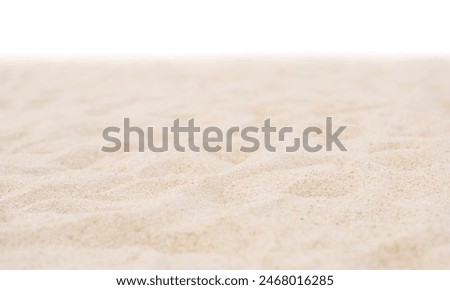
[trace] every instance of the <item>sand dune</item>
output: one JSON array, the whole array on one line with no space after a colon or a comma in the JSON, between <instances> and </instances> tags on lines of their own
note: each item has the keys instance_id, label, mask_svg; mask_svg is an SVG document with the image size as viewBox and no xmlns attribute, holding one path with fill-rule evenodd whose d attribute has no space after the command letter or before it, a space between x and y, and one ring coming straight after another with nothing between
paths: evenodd
<instances>
[{"instance_id":1,"label":"sand dune","mask_svg":"<svg viewBox=\"0 0 450 290\"><path fill-rule=\"evenodd\" d=\"M450 269L450 102L450 61L441 59L352 59L286 59L119 62L0 62L0 246L0 268L5 269L139 269L143 268L168 269ZM277 125L299 127L322 124L325 116L332 116L337 123L348 126L343 137L348 151L275 153L259 150L253 153L233 152L125 152L103 153L102 130L108 126L120 126L127 116L136 126L167 125L177 118L184 120L194 118L201 126L216 125L220 127L259 125L268 117Z\"/></svg>"}]
</instances>

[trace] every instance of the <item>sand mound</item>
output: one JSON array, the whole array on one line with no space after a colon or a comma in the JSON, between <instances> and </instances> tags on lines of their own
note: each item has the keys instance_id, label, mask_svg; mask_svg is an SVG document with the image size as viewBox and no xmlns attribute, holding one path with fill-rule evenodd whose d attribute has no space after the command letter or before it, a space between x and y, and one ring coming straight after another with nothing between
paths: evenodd
<instances>
[{"instance_id":1,"label":"sand mound","mask_svg":"<svg viewBox=\"0 0 450 290\"><path fill-rule=\"evenodd\" d=\"M52 269L93 268L222 269L274 268L311 269L411 268L432 269L450 268L450 118L450 62L445 60L279 60L188 61L162 61L126 63L0 63L0 269L27 268ZM280 126L302 127L323 123L325 116L332 116L336 122L348 126L343 136L348 152L289 153L260 150L254 153L232 152L129 152L104 153L100 150L103 145L102 130L108 126L120 126L126 116L137 126L167 125L177 118L185 120L193 118L202 126L215 125L223 127L261 124L267 117Z\"/></svg>"}]
</instances>

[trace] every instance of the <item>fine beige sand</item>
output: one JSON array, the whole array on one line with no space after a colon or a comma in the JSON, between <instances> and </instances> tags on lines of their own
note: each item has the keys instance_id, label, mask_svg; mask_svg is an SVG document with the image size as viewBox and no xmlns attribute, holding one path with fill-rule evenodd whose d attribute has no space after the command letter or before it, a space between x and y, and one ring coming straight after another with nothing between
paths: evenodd
<instances>
[{"instance_id":1,"label":"fine beige sand","mask_svg":"<svg viewBox=\"0 0 450 290\"><path fill-rule=\"evenodd\" d=\"M270 59L235 59L119 61L0 61L0 269L304 269L450 269L450 59L355 59L274 58ZM325 116L332 116L334 124L349 126L340 137L349 152L322 152L270 153L262 148L255 153L231 152L154 152L106 153L100 151L103 145L102 130L109 125L123 127L123 118L129 117L134 126L169 126L176 117L185 122L192 117L199 126L262 126L264 119L271 118L274 125L302 129L313 124L323 128Z\"/></svg>"}]
</instances>

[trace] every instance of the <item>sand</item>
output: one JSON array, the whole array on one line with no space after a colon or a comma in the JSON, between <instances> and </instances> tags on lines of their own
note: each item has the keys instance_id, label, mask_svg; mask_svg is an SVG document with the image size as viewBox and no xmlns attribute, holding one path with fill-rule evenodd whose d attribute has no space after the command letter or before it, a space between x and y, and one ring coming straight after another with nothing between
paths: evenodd
<instances>
[{"instance_id":1,"label":"sand","mask_svg":"<svg viewBox=\"0 0 450 290\"><path fill-rule=\"evenodd\" d=\"M450 82L450 59L359 59L269 58L263 59L225 59L122 61L4 61L0 63L0 258L0 269L450 269ZM102 153L102 130L108 126L123 126L123 118L129 117L134 125L143 127L170 125L177 117L185 121L193 117L200 126L216 125L220 127L259 125L268 117L278 126L322 126L326 116L332 116L335 124L348 126L341 138L349 151L276 153L259 150L253 153L233 152L130 152Z\"/></svg>"}]
</instances>

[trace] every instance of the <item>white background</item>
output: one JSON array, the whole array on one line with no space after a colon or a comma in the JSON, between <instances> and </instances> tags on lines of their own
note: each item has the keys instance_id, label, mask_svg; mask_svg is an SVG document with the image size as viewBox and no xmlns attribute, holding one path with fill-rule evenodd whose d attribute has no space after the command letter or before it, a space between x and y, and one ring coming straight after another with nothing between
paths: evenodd
<instances>
[{"instance_id":1,"label":"white background","mask_svg":"<svg viewBox=\"0 0 450 290\"><path fill-rule=\"evenodd\" d=\"M107 57L128 56L198 56L231 55L308 54L371 55L376 54L387 55L445 55L450 54L450 1L382 1L326 1L320 0L298 1L229 0L225 1L201 0L166 0L162 1L140 0L121 1L109 0L101 1L85 0L67 1L55 0L24 1L18 0L0 1L0 58L21 56L36 57L71 56Z\"/></svg>"}]
</instances>

